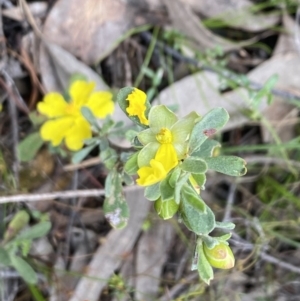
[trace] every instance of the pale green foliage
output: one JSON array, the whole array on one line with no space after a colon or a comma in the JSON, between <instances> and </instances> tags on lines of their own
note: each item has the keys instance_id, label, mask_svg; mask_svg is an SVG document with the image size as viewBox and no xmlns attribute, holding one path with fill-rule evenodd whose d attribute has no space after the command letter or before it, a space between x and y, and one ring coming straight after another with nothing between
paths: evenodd
<instances>
[{"instance_id":1,"label":"pale green foliage","mask_svg":"<svg viewBox=\"0 0 300 301\"><path fill-rule=\"evenodd\" d=\"M4 236L4 240L0 248L0 266L12 266L17 270L24 281L30 284L35 284L37 281L37 276L35 271L27 261L27 257L30 251L32 242L35 239L45 236L49 232L51 228L51 224L48 220L48 218L45 214L40 216L40 221L36 224L32 226L28 226L29 216L27 212L23 210L17 212L7 227Z\"/></svg>"},{"instance_id":2,"label":"pale green foliage","mask_svg":"<svg viewBox=\"0 0 300 301\"><path fill-rule=\"evenodd\" d=\"M138 170L143 170L143 176L147 172L152 176L148 186L146 181L142 181L145 187L145 197L151 201L155 201L154 206L157 213L162 219L169 219L177 213L188 229L198 235L198 240L193 268L198 270L200 278L208 284L213 278L213 271L212 266L222 268L232 267L234 263L234 258L227 242L230 237L230 233L219 237L213 237L209 235L215 228L228 229L234 229L234 224L217 222L213 213L200 196L199 191L205 188L206 172L212 170L232 176L241 176L246 173L245 160L235 156L215 156L216 150L221 146L219 142L210 138L228 122L229 116L226 110L222 108L214 108L201 118L195 111L182 119L178 119L176 115L164 106L160 105L147 108L146 115L149 119L149 127L139 123L137 118L128 117L143 128L141 132L137 133L137 138L141 144L134 142L133 147L137 146L136 151L125 164L125 170L132 175L137 173L141 176ZM178 158L177 166L168 171L166 175L161 174L165 161L160 161L163 166L159 169L152 163L153 159L158 160L157 155L161 147L166 143L173 146ZM116 99L126 115L128 93L132 93L135 89L128 87L121 90ZM231 255L227 262L214 258L216 251L224 250ZM155 175L158 179L157 183L151 184ZM165 158L167 162L168 153Z\"/></svg>"}]
</instances>

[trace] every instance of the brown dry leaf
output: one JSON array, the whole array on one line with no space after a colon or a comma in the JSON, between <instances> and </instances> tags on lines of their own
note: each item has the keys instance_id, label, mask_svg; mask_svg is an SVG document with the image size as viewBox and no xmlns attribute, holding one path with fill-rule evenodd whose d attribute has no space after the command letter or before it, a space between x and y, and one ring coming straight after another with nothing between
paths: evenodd
<instances>
[{"instance_id":1,"label":"brown dry leaf","mask_svg":"<svg viewBox=\"0 0 300 301\"><path fill-rule=\"evenodd\" d=\"M257 39L253 39L241 42L232 42L214 34L205 27L201 22L200 18L197 16L195 14L189 6L179 0L163 0L167 8L174 27L189 38L189 46L200 51L204 51L208 49L215 49L217 46L222 48L224 51L228 51L241 48L242 47L253 43Z\"/></svg>"},{"instance_id":2,"label":"brown dry leaf","mask_svg":"<svg viewBox=\"0 0 300 301\"><path fill-rule=\"evenodd\" d=\"M44 26L43 33L48 40L62 47L89 65L97 63L110 53L118 44L125 33L134 26L134 20L135 10L132 6L126 5L122 0L112 0L108 1L102 0L75 0L71 1L67 0L58 0L49 14Z\"/></svg>"},{"instance_id":3,"label":"brown dry leaf","mask_svg":"<svg viewBox=\"0 0 300 301\"><path fill-rule=\"evenodd\" d=\"M85 76L89 80L95 82L98 90L108 90L108 87L98 74L89 67L82 62L77 59L70 53L59 46L51 43L45 42L40 49L40 71L43 84L47 91L55 91L62 92L67 89L69 81L72 75L76 74L80 74Z\"/></svg>"},{"instance_id":4,"label":"brown dry leaf","mask_svg":"<svg viewBox=\"0 0 300 301\"><path fill-rule=\"evenodd\" d=\"M280 20L280 14L259 14L251 12L251 8L253 7L253 2L246 0L215 1L207 0L184 0L184 3L191 6L193 10L208 18L218 18L231 27L242 29L252 32L256 32L264 30L273 26L277 24Z\"/></svg>"}]
</instances>

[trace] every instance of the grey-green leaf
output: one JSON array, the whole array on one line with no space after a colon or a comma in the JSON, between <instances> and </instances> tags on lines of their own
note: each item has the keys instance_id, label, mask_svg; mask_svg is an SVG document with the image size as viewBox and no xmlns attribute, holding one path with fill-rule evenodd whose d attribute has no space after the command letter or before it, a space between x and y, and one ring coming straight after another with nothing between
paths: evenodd
<instances>
[{"instance_id":1,"label":"grey-green leaf","mask_svg":"<svg viewBox=\"0 0 300 301\"><path fill-rule=\"evenodd\" d=\"M144 193L145 198L146 198L151 201L156 201L160 196L160 183L157 183L146 187Z\"/></svg>"},{"instance_id":2,"label":"grey-green leaf","mask_svg":"<svg viewBox=\"0 0 300 301\"><path fill-rule=\"evenodd\" d=\"M126 201L123 194L122 189L122 175L115 170L112 170L109 175L110 179L109 180L110 190L108 194L105 199L103 208L106 217L109 222L113 228L119 229L124 228L127 224L129 217L129 209Z\"/></svg>"},{"instance_id":3,"label":"grey-green leaf","mask_svg":"<svg viewBox=\"0 0 300 301\"><path fill-rule=\"evenodd\" d=\"M229 119L229 116L226 110L222 108L214 108L205 115L194 127L191 134L189 142L189 153L192 154L199 149L203 142L209 137L213 135L225 125Z\"/></svg>"},{"instance_id":4,"label":"grey-green leaf","mask_svg":"<svg viewBox=\"0 0 300 301\"><path fill-rule=\"evenodd\" d=\"M51 228L51 222L47 221L42 221L44 222L39 222L39 223L26 229L17 236L15 240L31 240L45 236L50 230Z\"/></svg>"},{"instance_id":5,"label":"grey-green leaf","mask_svg":"<svg viewBox=\"0 0 300 301\"><path fill-rule=\"evenodd\" d=\"M207 165L205 161L201 158L195 157L188 157L188 158L184 160L180 166L181 169L188 172L196 174L202 174L206 172L207 170Z\"/></svg>"},{"instance_id":6,"label":"grey-green leaf","mask_svg":"<svg viewBox=\"0 0 300 301\"><path fill-rule=\"evenodd\" d=\"M202 242L197 244L198 256L198 271L200 279L202 279L205 283L209 285L211 280L215 277L214 276L213 270L206 257L204 253L203 246Z\"/></svg>"},{"instance_id":7,"label":"grey-green leaf","mask_svg":"<svg viewBox=\"0 0 300 301\"><path fill-rule=\"evenodd\" d=\"M18 271L20 275L24 280L26 282L32 284L36 284L38 279L36 273L33 269L25 260L20 257L13 254L10 254L10 258L12 266Z\"/></svg>"},{"instance_id":8,"label":"grey-green leaf","mask_svg":"<svg viewBox=\"0 0 300 301\"><path fill-rule=\"evenodd\" d=\"M112 227L116 229L121 229L125 227L127 225L129 217L129 209L126 201L123 195L121 194L117 194L119 195L112 194L111 196L105 199L103 208L104 210L105 216L109 222Z\"/></svg>"},{"instance_id":9,"label":"grey-green leaf","mask_svg":"<svg viewBox=\"0 0 300 301\"><path fill-rule=\"evenodd\" d=\"M160 188L161 199L164 203L164 201L174 200L174 187L171 186L169 182L170 178L171 175L168 175L165 179L160 182Z\"/></svg>"},{"instance_id":10,"label":"grey-green leaf","mask_svg":"<svg viewBox=\"0 0 300 301\"><path fill-rule=\"evenodd\" d=\"M42 146L44 142L41 137L39 133L40 132L35 132L31 134L30 134L19 143L18 148L18 155L20 160L24 162L27 162L32 160Z\"/></svg>"},{"instance_id":11,"label":"grey-green leaf","mask_svg":"<svg viewBox=\"0 0 300 301\"><path fill-rule=\"evenodd\" d=\"M130 175L134 175L136 174L138 169L139 169L137 158L139 153L137 152L135 153L129 157L127 161L124 166L124 170Z\"/></svg>"},{"instance_id":12,"label":"grey-green leaf","mask_svg":"<svg viewBox=\"0 0 300 301\"><path fill-rule=\"evenodd\" d=\"M11 263L10 258L8 253L4 248L0 247L0 267L1 265L5 266L9 266Z\"/></svg>"},{"instance_id":13,"label":"grey-green leaf","mask_svg":"<svg viewBox=\"0 0 300 301\"><path fill-rule=\"evenodd\" d=\"M91 144L93 145L90 145L73 154L72 158L72 162L73 164L77 164L81 162L84 158L86 158L88 154L92 151L95 146L95 144Z\"/></svg>"},{"instance_id":14,"label":"grey-green leaf","mask_svg":"<svg viewBox=\"0 0 300 301\"><path fill-rule=\"evenodd\" d=\"M239 157L233 156L220 156L216 157L206 158L205 160L208 166L208 169L211 169L224 174L232 176L242 176L246 174L247 170L245 164L246 166L246 161Z\"/></svg>"},{"instance_id":15,"label":"grey-green leaf","mask_svg":"<svg viewBox=\"0 0 300 301\"><path fill-rule=\"evenodd\" d=\"M192 174L193 179L195 180L200 190L204 190L205 188L206 179L206 175L204 174Z\"/></svg>"},{"instance_id":16,"label":"grey-green leaf","mask_svg":"<svg viewBox=\"0 0 300 301\"><path fill-rule=\"evenodd\" d=\"M235 224L231 222L216 222L216 228L218 228L226 230L231 230L235 228Z\"/></svg>"},{"instance_id":17,"label":"grey-green leaf","mask_svg":"<svg viewBox=\"0 0 300 301\"><path fill-rule=\"evenodd\" d=\"M97 121L97 119L94 115L90 108L89 108L85 106L84 105L81 109L81 112L84 117L89 123L97 128L99 128Z\"/></svg>"},{"instance_id":18,"label":"grey-green leaf","mask_svg":"<svg viewBox=\"0 0 300 301\"><path fill-rule=\"evenodd\" d=\"M207 139L201 144L200 148L197 151L193 152L193 156L198 157L205 158L210 157L212 156L214 151L217 147L221 147L221 145L218 141L211 139Z\"/></svg>"},{"instance_id":19,"label":"grey-green leaf","mask_svg":"<svg viewBox=\"0 0 300 301\"><path fill-rule=\"evenodd\" d=\"M210 233L215 227L215 217L213 213L209 207L205 205L205 203L200 198L200 196L195 197L191 197L191 194L187 193L183 190L181 194L181 199L179 211L181 214L182 219L187 228L198 235L206 235Z\"/></svg>"}]
</instances>

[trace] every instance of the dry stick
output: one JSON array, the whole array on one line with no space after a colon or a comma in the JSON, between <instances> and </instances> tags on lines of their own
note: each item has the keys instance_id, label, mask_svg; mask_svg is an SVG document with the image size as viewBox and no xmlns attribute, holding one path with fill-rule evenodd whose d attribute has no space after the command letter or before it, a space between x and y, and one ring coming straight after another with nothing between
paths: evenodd
<instances>
[{"instance_id":1,"label":"dry stick","mask_svg":"<svg viewBox=\"0 0 300 301\"><path fill-rule=\"evenodd\" d=\"M0 197L0 204L7 203L13 203L26 201L29 202L43 201L52 200L58 198L63 199L67 199L77 197L95 197L104 196L105 194L105 190L103 189L88 189L86 190L72 190L55 192L38 194L24 194L9 196ZM124 192L134 190L136 189L136 186L129 186L123 189Z\"/></svg>"},{"instance_id":2,"label":"dry stick","mask_svg":"<svg viewBox=\"0 0 300 301\"><path fill-rule=\"evenodd\" d=\"M235 199L235 195L237 187L236 181L230 185L229 194L227 200L225 211L223 219L223 222L232 220L231 219L231 213L233 205Z\"/></svg>"}]
</instances>

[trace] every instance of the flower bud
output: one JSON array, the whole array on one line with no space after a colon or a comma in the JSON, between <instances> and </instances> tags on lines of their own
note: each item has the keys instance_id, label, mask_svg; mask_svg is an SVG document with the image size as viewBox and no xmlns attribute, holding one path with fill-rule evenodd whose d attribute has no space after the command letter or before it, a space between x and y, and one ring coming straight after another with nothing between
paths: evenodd
<instances>
[{"instance_id":1,"label":"flower bud","mask_svg":"<svg viewBox=\"0 0 300 301\"><path fill-rule=\"evenodd\" d=\"M164 220L172 218L174 215L178 210L179 206L175 201L174 199L169 200L163 202L160 197L159 199L155 201L154 206L155 209L158 215Z\"/></svg>"},{"instance_id":2,"label":"flower bud","mask_svg":"<svg viewBox=\"0 0 300 301\"><path fill-rule=\"evenodd\" d=\"M10 222L5 232L4 236L4 240L7 241L11 239L17 235L28 223L30 218L28 213L24 210L22 210L15 214L15 215L11 221Z\"/></svg>"},{"instance_id":3,"label":"flower bud","mask_svg":"<svg viewBox=\"0 0 300 301\"><path fill-rule=\"evenodd\" d=\"M235 259L231 249L230 248L226 243L222 242L221 242L213 248L211 249L208 248L204 242L203 246L204 252L206 257L208 261L213 267L221 269L229 269L233 267L235 263Z\"/></svg>"}]
</instances>

